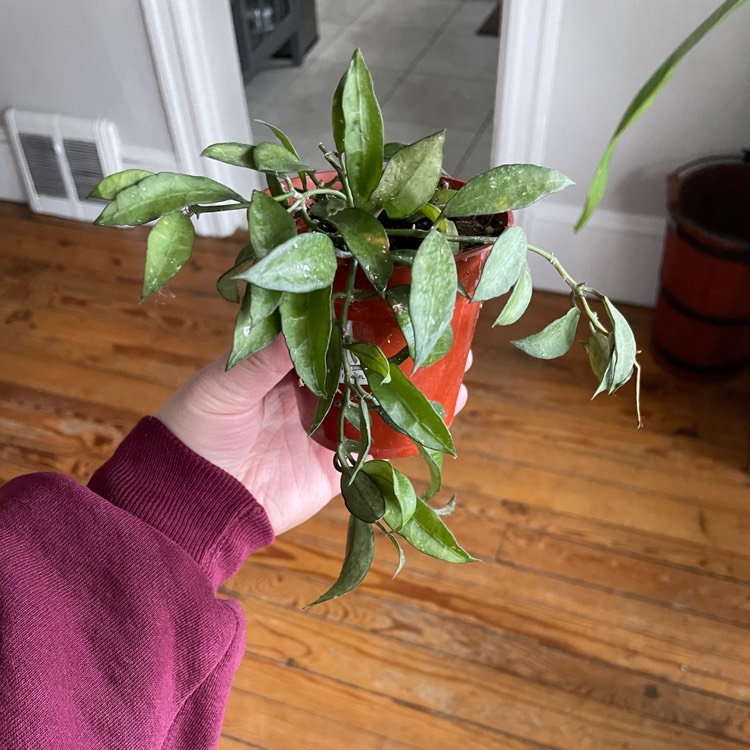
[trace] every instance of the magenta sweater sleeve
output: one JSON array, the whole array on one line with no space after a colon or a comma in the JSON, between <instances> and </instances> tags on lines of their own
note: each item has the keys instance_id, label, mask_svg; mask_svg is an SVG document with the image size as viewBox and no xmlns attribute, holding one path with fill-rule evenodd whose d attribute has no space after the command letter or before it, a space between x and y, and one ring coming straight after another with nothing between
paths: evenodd
<instances>
[{"instance_id":1,"label":"magenta sweater sleeve","mask_svg":"<svg viewBox=\"0 0 750 750\"><path fill-rule=\"evenodd\" d=\"M143 419L85 488L64 475L45 473L19 477L0 487L0 747L21 750L168 749L203 750L217 745L231 679L245 649L244 618L238 603L216 597L216 587L238 569L247 555L274 540L265 512L239 482L186 447L155 418Z\"/></svg>"}]
</instances>

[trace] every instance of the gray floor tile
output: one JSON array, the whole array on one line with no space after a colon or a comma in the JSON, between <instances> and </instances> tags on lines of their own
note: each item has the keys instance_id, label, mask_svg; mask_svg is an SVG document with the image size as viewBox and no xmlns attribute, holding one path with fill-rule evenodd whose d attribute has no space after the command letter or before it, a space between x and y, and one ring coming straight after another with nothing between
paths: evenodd
<instances>
[{"instance_id":1,"label":"gray floor tile","mask_svg":"<svg viewBox=\"0 0 750 750\"><path fill-rule=\"evenodd\" d=\"M374 0L368 9L355 24L360 25L374 24L381 27L425 30L435 32L462 7L462 0L397 0Z\"/></svg>"},{"instance_id":2,"label":"gray floor tile","mask_svg":"<svg viewBox=\"0 0 750 750\"><path fill-rule=\"evenodd\" d=\"M368 10L373 0L318 0L316 7L319 21L343 25L347 25L358 21L362 14Z\"/></svg>"},{"instance_id":3,"label":"gray floor tile","mask_svg":"<svg viewBox=\"0 0 750 750\"><path fill-rule=\"evenodd\" d=\"M455 129L448 127L446 135L443 164L444 168L449 174L453 175L459 165L463 160L475 136L474 131L467 131ZM438 125L431 128L412 122L400 120L392 120L386 119L385 126L385 140L406 143L411 143L432 134L442 128Z\"/></svg>"},{"instance_id":4,"label":"gray floor tile","mask_svg":"<svg viewBox=\"0 0 750 750\"><path fill-rule=\"evenodd\" d=\"M468 180L478 174L487 170L492 166L490 161L492 142L492 122L490 121L485 127L476 141L470 148L468 152L457 168L456 173L457 177Z\"/></svg>"}]
</instances>

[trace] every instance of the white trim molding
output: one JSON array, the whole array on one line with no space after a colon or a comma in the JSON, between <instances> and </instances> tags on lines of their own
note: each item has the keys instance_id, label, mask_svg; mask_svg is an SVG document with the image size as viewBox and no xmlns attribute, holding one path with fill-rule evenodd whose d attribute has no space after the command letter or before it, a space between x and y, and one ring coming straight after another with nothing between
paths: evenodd
<instances>
[{"instance_id":1,"label":"white trim molding","mask_svg":"<svg viewBox=\"0 0 750 750\"><path fill-rule=\"evenodd\" d=\"M237 180L237 170L222 163L200 158L201 151L210 143L227 140L250 142L250 131L239 62L232 59L219 80L215 67L219 56L237 55L229 2L207 2L200 0L140 0L166 116L173 142L178 170L193 174L201 174L230 185ZM242 225L244 217L240 211L203 215L196 229L201 235L228 236ZM247 175L243 188L247 190ZM214 35L209 37L209 27Z\"/></svg>"}]
</instances>

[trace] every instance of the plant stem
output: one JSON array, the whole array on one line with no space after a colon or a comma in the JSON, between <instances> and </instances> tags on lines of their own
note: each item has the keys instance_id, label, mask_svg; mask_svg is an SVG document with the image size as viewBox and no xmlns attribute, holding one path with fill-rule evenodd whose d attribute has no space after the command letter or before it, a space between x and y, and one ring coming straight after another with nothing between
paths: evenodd
<instances>
[{"instance_id":1,"label":"plant stem","mask_svg":"<svg viewBox=\"0 0 750 750\"><path fill-rule=\"evenodd\" d=\"M353 295L356 272L358 264L355 258L351 258L349 266L349 270L339 320L339 332L343 356L342 360L344 375L342 402L339 413L338 428L338 445L342 446L345 440L345 407L349 404L353 378L351 365L344 344L347 336L348 312ZM350 468L347 463L341 461L345 471Z\"/></svg>"}]
</instances>

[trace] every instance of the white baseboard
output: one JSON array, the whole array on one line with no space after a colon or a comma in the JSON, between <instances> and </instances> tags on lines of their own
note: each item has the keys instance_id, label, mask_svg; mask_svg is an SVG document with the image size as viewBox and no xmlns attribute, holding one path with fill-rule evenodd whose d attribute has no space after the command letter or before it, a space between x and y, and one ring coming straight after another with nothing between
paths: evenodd
<instances>
[{"instance_id":1,"label":"white baseboard","mask_svg":"<svg viewBox=\"0 0 750 750\"><path fill-rule=\"evenodd\" d=\"M27 202L26 193L9 143L3 139L4 133L0 132L0 200L4 200L16 202Z\"/></svg>"},{"instance_id":2,"label":"white baseboard","mask_svg":"<svg viewBox=\"0 0 750 750\"><path fill-rule=\"evenodd\" d=\"M653 306L656 300L666 221L663 217L624 213L599 209L593 216L586 227L576 234L572 229L580 212L579 206L541 202L518 217L518 223L526 228L530 242L554 254L577 281L587 283L616 301ZM540 256L532 256L531 261L534 283L537 288L563 292L566 288L554 269Z\"/></svg>"}]
</instances>

